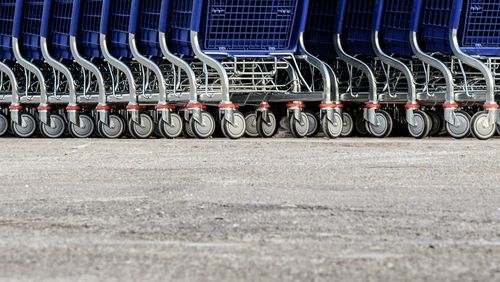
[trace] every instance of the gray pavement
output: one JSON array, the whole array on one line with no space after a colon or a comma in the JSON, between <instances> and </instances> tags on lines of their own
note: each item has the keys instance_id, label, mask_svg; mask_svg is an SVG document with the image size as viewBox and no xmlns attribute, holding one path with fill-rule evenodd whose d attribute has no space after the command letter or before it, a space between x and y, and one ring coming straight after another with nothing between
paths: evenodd
<instances>
[{"instance_id":1,"label":"gray pavement","mask_svg":"<svg viewBox=\"0 0 500 282\"><path fill-rule=\"evenodd\" d=\"M228 141L224 140L87 140L1 139L0 155L0 280L11 281L169 281L340 281L432 280L437 281L500 281L500 139L482 142L471 139L459 141L447 139L416 140L408 139L354 139L328 140L319 138L304 140L285 139Z\"/></svg>"}]
</instances>

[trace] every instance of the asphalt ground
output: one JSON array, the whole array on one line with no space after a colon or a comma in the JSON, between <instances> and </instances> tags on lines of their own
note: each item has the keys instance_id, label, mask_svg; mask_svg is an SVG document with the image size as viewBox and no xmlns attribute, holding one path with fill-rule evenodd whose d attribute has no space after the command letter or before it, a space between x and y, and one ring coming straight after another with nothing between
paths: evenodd
<instances>
[{"instance_id":1,"label":"asphalt ground","mask_svg":"<svg viewBox=\"0 0 500 282\"><path fill-rule=\"evenodd\" d=\"M331 140L321 138L300 140L280 138L270 140L248 139L233 141L222 139L204 140L77 140L17 139L0 139L0 281L287 281L500 281L500 138L490 141L438 139L416 140L407 138L373 139L354 138Z\"/></svg>"}]
</instances>

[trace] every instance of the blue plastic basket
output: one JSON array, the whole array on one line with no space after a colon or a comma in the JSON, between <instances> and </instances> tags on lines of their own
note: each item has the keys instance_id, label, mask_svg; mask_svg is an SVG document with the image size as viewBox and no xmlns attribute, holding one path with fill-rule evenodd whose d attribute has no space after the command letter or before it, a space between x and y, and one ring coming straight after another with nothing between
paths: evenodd
<instances>
[{"instance_id":1,"label":"blue plastic basket","mask_svg":"<svg viewBox=\"0 0 500 282\"><path fill-rule=\"evenodd\" d=\"M372 34L374 25L375 15L374 16L376 1L374 0L341 0L347 2L346 9L344 16L344 29L343 31L346 43L346 52L357 55L371 56L375 55L372 44Z\"/></svg>"},{"instance_id":2,"label":"blue plastic basket","mask_svg":"<svg viewBox=\"0 0 500 282\"><path fill-rule=\"evenodd\" d=\"M15 11L16 0L2 0L0 3L0 60L7 60L11 61L15 59L12 48L12 33Z\"/></svg>"},{"instance_id":3,"label":"blue plastic basket","mask_svg":"<svg viewBox=\"0 0 500 282\"><path fill-rule=\"evenodd\" d=\"M70 34L72 17L73 7L73 0L45 0L45 5L43 19L44 26L42 26L41 35L47 38L49 47L51 54L54 58L71 60L73 57L71 53L70 42Z\"/></svg>"},{"instance_id":4,"label":"blue plastic basket","mask_svg":"<svg viewBox=\"0 0 500 282\"><path fill-rule=\"evenodd\" d=\"M108 46L112 55L118 58L134 58L130 50L129 41L129 25L131 10L131 0L108 0L104 0L105 4L109 1L109 14L106 15L104 10L103 17L108 17L107 20L102 21L103 25L107 23L107 27L101 27L101 29L107 29Z\"/></svg>"},{"instance_id":5,"label":"blue plastic basket","mask_svg":"<svg viewBox=\"0 0 500 282\"><path fill-rule=\"evenodd\" d=\"M152 0L146 1L136 0L138 3L137 7L132 6L134 10L136 8L139 10L131 13L138 16L138 18L136 27L138 43L138 47L142 54L148 56L163 57L159 42L159 29L161 9L161 0Z\"/></svg>"},{"instance_id":6,"label":"blue plastic basket","mask_svg":"<svg viewBox=\"0 0 500 282\"><path fill-rule=\"evenodd\" d=\"M407 57L411 57L413 53L410 42L410 30L413 11L413 0L385 0L378 3L377 9L382 9L381 13L376 12L375 15L380 16L379 26L376 29L380 28L380 38L383 50L387 54Z\"/></svg>"},{"instance_id":7,"label":"blue plastic basket","mask_svg":"<svg viewBox=\"0 0 500 282\"><path fill-rule=\"evenodd\" d=\"M423 5L420 17L419 29L418 31L419 37L423 43L421 47L425 52L439 52L446 55L449 55L453 53L451 49L449 37L450 31L451 11L454 0L423 0L416 3ZM414 26L418 26L416 22Z\"/></svg>"},{"instance_id":8,"label":"blue plastic basket","mask_svg":"<svg viewBox=\"0 0 500 282\"><path fill-rule=\"evenodd\" d=\"M19 38L20 49L24 57L29 60L43 60L43 56L41 51L40 38L44 0L17 0L16 5L16 14L14 22L14 36Z\"/></svg>"},{"instance_id":9,"label":"blue plastic basket","mask_svg":"<svg viewBox=\"0 0 500 282\"><path fill-rule=\"evenodd\" d=\"M74 0L74 7L72 23L72 32L76 39L82 55L88 58L103 58L100 46L100 29L103 4L103 0Z\"/></svg>"},{"instance_id":10,"label":"blue plastic basket","mask_svg":"<svg viewBox=\"0 0 500 282\"><path fill-rule=\"evenodd\" d=\"M460 8L462 8L463 14L458 18L462 19L459 30L459 34L461 46L464 52L475 55L495 56L500 55L500 1L496 0L457 0L453 12L455 16L461 13ZM459 7L461 2L463 2L463 7Z\"/></svg>"},{"instance_id":11,"label":"blue plastic basket","mask_svg":"<svg viewBox=\"0 0 500 282\"><path fill-rule=\"evenodd\" d=\"M337 16L337 1L335 0L326 1L322 0L311 0L309 8L307 25L306 26L305 39L308 51L314 55L326 58L333 58L337 57L333 44L336 28L339 23L339 20Z\"/></svg>"}]
</instances>

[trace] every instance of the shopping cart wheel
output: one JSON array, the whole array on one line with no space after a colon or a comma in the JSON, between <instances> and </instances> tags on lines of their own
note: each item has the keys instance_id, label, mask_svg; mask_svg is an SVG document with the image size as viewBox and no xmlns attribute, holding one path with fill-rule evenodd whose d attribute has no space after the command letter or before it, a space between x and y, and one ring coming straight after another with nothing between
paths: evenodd
<instances>
[{"instance_id":1,"label":"shopping cart wheel","mask_svg":"<svg viewBox=\"0 0 500 282\"><path fill-rule=\"evenodd\" d=\"M64 118L57 114L51 114L49 118L50 118L50 126L44 123L40 123L40 131L43 136L49 138L58 138L62 137L66 130L66 123L64 119Z\"/></svg>"},{"instance_id":2,"label":"shopping cart wheel","mask_svg":"<svg viewBox=\"0 0 500 282\"><path fill-rule=\"evenodd\" d=\"M191 131L195 137L201 139L205 139L210 138L214 134L216 125L214 117L209 113L205 111L204 110L201 114L202 118L202 122L201 123L192 118L191 119L189 123L189 127Z\"/></svg>"},{"instance_id":3,"label":"shopping cart wheel","mask_svg":"<svg viewBox=\"0 0 500 282\"><path fill-rule=\"evenodd\" d=\"M245 114L246 128L245 135L248 137L253 137L251 138L259 137L259 133L257 129L257 114L254 112L247 112L249 113Z\"/></svg>"},{"instance_id":4,"label":"shopping cart wheel","mask_svg":"<svg viewBox=\"0 0 500 282\"><path fill-rule=\"evenodd\" d=\"M99 122L98 129L99 132L102 136L103 137L111 139L116 139L122 137L126 130L125 123L124 119L120 116L116 114L110 114L109 117L109 126L101 122Z\"/></svg>"},{"instance_id":5,"label":"shopping cart wheel","mask_svg":"<svg viewBox=\"0 0 500 282\"><path fill-rule=\"evenodd\" d=\"M150 115L143 113L140 116L140 124L136 122L133 121L133 119L129 119L128 123L128 127L129 131L133 138L140 139L145 139L150 138L154 131L154 122Z\"/></svg>"},{"instance_id":6,"label":"shopping cart wheel","mask_svg":"<svg viewBox=\"0 0 500 282\"><path fill-rule=\"evenodd\" d=\"M413 111L413 116L415 124L414 126L408 124L408 131L412 137L419 139L422 139L428 136L430 132L432 126L432 122L430 118L425 112L417 110Z\"/></svg>"},{"instance_id":7,"label":"shopping cart wheel","mask_svg":"<svg viewBox=\"0 0 500 282\"><path fill-rule=\"evenodd\" d=\"M429 134L429 136L438 136L441 131L443 127L443 124L442 119L439 115L439 114L433 111L428 111L427 114L431 120L432 124Z\"/></svg>"},{"instance_id":8,"label":"shopping cart wheel","mask_svg":"<svg viewBox=\"0 0 500 282\"><path fill-rule=\"evenodd\" d=\"M486 140L491 138L495 135L496 129L496 125L495 123L491 124L488 119L488 112L484 111L482 111L477 113L472 117L471 124L471 130L473 135L477 138L481 140Z\"/></svg>"},{"instance_id":9,"label":"shopping cart wheel","mask_svg":"<svg viewBox=\"0 0 500 282\"><path fill-rule=\"evenodd\" d=\"M355 119L355 126L358 136L366 136L369 134L366 128L366 121L364 118L362 113L358 113L358 114Z\"/></svg>"},{"instance_id":10,"label":"shopping cart wheel","mask_svg":"<svg viewBox=\"0 0 500 282\"><path fill-rule=\"evenodd\" d=\"M0 114L0 136L3 136L8 132L9 128L9 121L7 117L3 114Z\"/></svg>"},{"instance_id":11,"label":"shopping cart wheel","mask_svg":"<svg viewBox=\"0 0 500 282\"><path fill-rule=\"evenodd\" d=\"M80 126L78 126L72 123L70 123L69 128L69 132L72 137L77 138L87 138L91 137L94 133L95 129L95 125L94 121L92 117L86 114L80 114Z\"/></svg>"},{"instance_id":12,"label":"shopping cart wheel","mask_svg":"<svg viewBox=\"0 0 500 282\"><path fill-rule=\"evenodd\" d=\"M456 139L461 139L469 136L470 134L470 122L471 118L469 114L463 111L459 111L455 113L458 123L456 126L451 124L447 122L446 125L447 131L449 135Z\"/></svg>"},{"instance_id":13,"label":"shopping cart wheel","mask_svg":"<svg viewBox=\"0 0 500 282\"><path fill-rule=\"evenodd\" d=\"M261 115L258 116L256 123L258 135L263 138L269 138L273 137L276 133L278 129L278 122L276 116L271 112L270 112L266 115L268 115L268 121L265 121L263 116Z\"/></svg>"},{"instance_id":14,"label":"shopping cart wheel","mask_svg":"<svg viewBox=\"0 0 500 282\"><path fill-rule=\"evenodd\" d=\"M341 137L347 137L351 136L354 130L354 121L352 116L348 113L344 112L342 115L343 123L341 135Z\"/></svg>"},{"instance_id":15,"label":"shopping cart wheel","mask_svg":"<svg viewBox=\"0 0 500 282\"><path fill-rule=\"evenodd\" d=\"M292 135L296 138L302 138L306 137L309 131L309 119L305 113L301 113L302 117L302 122L298 121L294 116L295 115L291 115L289 119L289 128Z\"/></svg>"},{"instance_id":16,"label":"shopping cart wheel","mask_svg":"<svg viewBox=\"0 0 500 282\"><path fill-rule=\"evenodd\" d=\"M162 119L160 119L158 127L161 135L166 138L172 139L181 136L183 132L184 122L181 116L176 113L171 113L171 119L170 124L169 124Z\"/></svg>"},{"instance_id":17,"label":"shopping cart wheel","mask_svg":"<svg viewBox=\"0 0 500 282\"><path fill-rule=\"evenodd\" d=\"M382 138L388 137L391 133L393 128L393 121L390 115L385 111L381 110L377 110L376 113L375 120L376 118L376 124L371 124L371 123L367 121L365 122L366 128L366 129L373 137Z\"/></svg>"},{"instance_id":18,"label":"shopping cart wheel","mask_svg":"<svg viewBox=\"0 0 500 282\"><path fill-rule=\"evenodd\" d=\"M223 133L225 137L232 139L238 139L244 136L246 129L245 131L246 124L245 117L240 112L236 111L233 114L234 118L234 122L230 123L227 119L223 117L221 123L221 128Z\"/></svg>"},{"instance_id":19,"label":"shopping cart wheel","mask_svg":"<svg viewBox=\"0 0 500 282\"><path fill-rule=\"evenodd\" d=\"M333 118L335 119L331 122L325 114L322 119L322 128L324 133L327 137L332 139L337 138L341 136L343 127L343 123L342 116L338 113L334 113Z\"/></svg>"},{"instance_id":20,"label":"shopping cart wheel","mask_svg":"<svg viewBox=\"0 0 500 282\"><path fill-rule=\"evenodd\" d=\"M36 130L36 119L31 114L27 113L22 113L20 116L20 120L21 122L19 124L14 122L15 121L11 121L11 128L14 134L19 137L22 138L27 138L31 137L35 134Z\"/></svg>"},{"instance_id":21,"label":"shopping cart wheel","mask_svg":"<svg viewBox=\"0 0 500 282\"><path fill-rule=\"evenodd\" d=\"M307 135L307 137L313 137L317 135L320 129L320 123L318 115L317 115L313 112L309 110L305 110L304 112L307 116L309 121L309 127Z\"/></svg>"}]
</instances>

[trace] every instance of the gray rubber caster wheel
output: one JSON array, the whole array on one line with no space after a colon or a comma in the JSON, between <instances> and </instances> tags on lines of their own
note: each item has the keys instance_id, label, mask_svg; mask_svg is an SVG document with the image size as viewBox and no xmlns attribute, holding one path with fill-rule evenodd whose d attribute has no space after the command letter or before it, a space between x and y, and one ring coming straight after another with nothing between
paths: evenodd
<instances>
[{"instance_id":1,"label":"gray rubber caster wheel","mask_svg":"<svg viewBox=\"0 0 500 282\"><path fill-rule=\"evenodd\" d=\"M354 130L354 120L352 116L348 113L345 113L345 111L342 115L343 123L341 135L341 137L349 137L353 134Z\"/></svg>"},{"instance_id":2,"label":"gray rubber caster wheel","mask_svg":"<svg viewBox=\"0 0 500 282\"><path fill-rule=\"evenodd\" d=\"M11 124L11 128L14 134L19 137L22 138L27 138L31 137L35 134L36 130L36 121L34 117L30 114L26 113L22 113L20 117L20 123L18 124L12 121Z\"/></svg>"},{"instance_id":3,"label":"gray rubber caster wheel","mask_svg":"<svg viewBox=\"0 0 500 282\"><path fill-rule=\"evenodd\" d=\"M366 122L366 129L373 137L382 138L388 137L391 133L393 128L393 121L390 115L385 111L381 110L377 110L375 116L376 120L376 124L371 124L370 122Z\"/></svg>"},{"instance_id":4,"label":"gray rubber caster wheel","mask_svg":"<svg viewBox=\"0 0 500 282\"><path fill-rule=\"evenodd\" d=\"M343 121L342 116L338 113L334 113L333 117L333 121L328 120L327 115L323 116L322 121L322 129L326 137L333 139L340 137L342 133L343 129Z\"/></svg>"},{"instance_id":5,"label":"gray rubber caster wheel","mask_svg":"<svg viewBox=\"0 0 500 282\"><path fill-rule=\"evenodd\" d=\"M290 116L289 121L289 128L292 135L296 138L302 138L306 137L309 131L309 120L308 116L304 113L301 113L301 117L302 121L298 121L294 116L293 114Z\"/></svg>"},{"instance_id":6,"label":"gray rubber caster wheel","mask_svg":"<svg viewBox=\"0 0 500 282\"><path fill-rule=\"evenodd\" d=\"M430 111L426 112L430 119L432 123L431 130L430 128L429 136L438 136L442 130L444 126L442 117L440 117L440 115L434 111Z\"/></svg>"},{"instance_id":7,"label":"gray rubber caster wheel","mask_svg":"<svg viewBox=\"0 0 500 282\"><path fill-rule=\"evenodd\" d=\"M477 113L472 117L471 124L471 131L473 135L477 138L481 140L487 140L493 137L496 131L496 125L495 123L491 124L488 120L488 112L483 111Z\"/></svg>"},{"instance_id":8,"label":"gray rubber caster wheel","mask_svg":"<svg viewBox=\"0 0 500 282\"><path fill-rule=\"evenodd\" d=\"M236 111L233 113L234 119L234 123L231 123L224 118L222 118L221 124L221 128L224 135L226 137L230 139L238 139L244 136L245 133L246 123L245 117L240 112Z\"/></svg>"},{"instance_id":9,"label":"gray rubber caster wheel","mask_svg":"<svg viewBox=\"0 0 500 282\"><path fill-rule=\"evenodd\" d=\"M307 137L313 137L317 135L320 129L320 122L318 116L314 113L311 111L307 110L303 112L306 114L308 118L309 126L308 130Z\"/></svg>"},{"instance_id":10,"label":"gray rubber caster wheel","mask_svg":"<svg viewBox=\"0 0 500 282\"><path fill-rule=\"evenodd\" d=\"M413 117L415 122L414 126L408 124L408 131L412 137L419 139L422 139L428 136L432 127L432 122L430 118L425 112L417 110L416 109L413 113Z\"/></svg>"},{"instance_id":11,"label":"gray rubber caster wheel","mask_svg":"<svg viewBox=\"0 0 500 282\"><path fill-rule=\"evenodd\" d=\"M55 114L52 114L49 116L50 120L50 126L46 124L42 123L40 123L40 129L41 133L44 137L51 138L59 138L63 136L66 130L66 123L64 119L64 118L59 115Z\"/></svg>"},{"instance_id":12,"label":"gray rubber caster wheel","mask_svg":"<svg viewBox=\"0 0 500 282\"><path fill-rule=\"evenodd\" d=\"M180 115L176 113L171 113L170 119L170 124L168 124L162 119L161 118L158 125L158 129L160 133L163 137L171 139L176 138L177 138L182 135L183 132L184 122Z\"/></svg>"},{"instance_id":13,"label":"gray rubber caster wheel","mask_svg":"<svg viewBox=\"0 0 500 282\"><path fill-rule=\"evenodd\" d=\"M202 122L200 123L196 121L195 121L192 117L189 123L190 129L193 134L196 138L203 139L211 138L215 131L216 127L216 125L214 117L209 113L205 111L201 113L202 118Z\"/></svg>"},{"instance_id":14,"label":"gray rubber caster wheel","mask_svg":"<svg viewBox=\"0 0 500 282\"><path fill-rule=\"evenodd\" d=\"M75 124L71 123L69 125L69 132L72 137L77 138L87 138L91 137L94 133L95 129L95 124L93 119L91 116L84 114L80 114L80 126L76 126Z\"/></svg>"},{"instance_id":15,"label":"gray rubber caster wheel","mask_svg":"<svg viewBox=\"0 0 500 282\"><path fill-rule=\"evenodd\" d=\"M134 138L139 139L146 139L150 137L151 137L154 132L154 129L155 125L153 119L147 114L142 113L140 116L140 124L135 122L131 119L129 119L128 123L128 127L129 131Z\"/></svg>"},{"instance_id":16,"label":"gray rubber caster wheel","mask_svg":"<svg viewBox=\"0 0 500 282\"><path fill-rule=\"evenodd\" d=\"M469 136L470 134L470 127L471 129L470 122L471 118L469 114L463 111L459 111L455 113L457 121L457 125L453 125L449 123L446 123L446 127L448 134L452 137L456 139L462 139Z\"/></svg>"},{"instance_id":17,"label":"gray rubber caster wheel","mask_svg":"<svg viewBox=\"0 0 500 282\"><path fill-rule=\"evenodd\" d=\"M273 113L269 112L268 115L268 121L265 121L262 115L258 115L256 123L257 127L257 131L260 137L265 138L272 138L276 133L278 129L278 122L276 117Z\"/></svg>"},{"instance_id":18,"label":"gray rubber caster wheel","mask_svg":"<svg viewBox=\"0 0 500 282\"><path fill-rule=\"evenodd\" d=\"M3 114L0 114L0 136L2 136L6 135L9 129L9 121L7 117Z\"/></svg>"},{"instance_id":19,"label":"gray rubber caster wheel","mask_svg":"<svg viewBox=\"0 0 500 282\"><path fill-rule=\"evenodd\" d=\"M99 121L98 130L101 135L102 136L106 138L113 139L121 138L124 134L126 129L126 127L124 119L120 116L116 114L110 114L109 117L109 126L100 122Z\"/></svg>"},{"instance_id":20,"label":"gray rubber caster wheel","mask_svg":"<svg viewBox=\"0 0 500 282\"><path fill-rule=\"evenodd\" d=\"M247 137L256 138L254 137L259 137L259 134L257 128L257 114L254 112L250 112L245 115L245 116L246 127L245 134Z\"/></svg>"}]
</instances>

